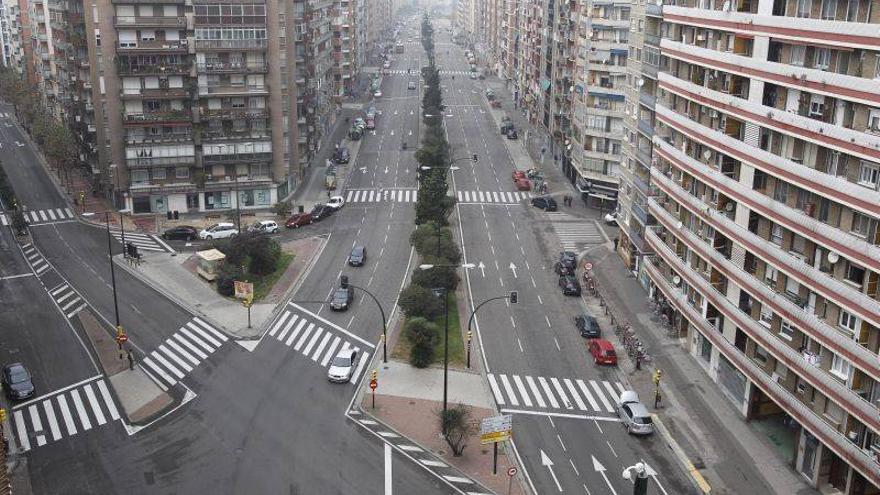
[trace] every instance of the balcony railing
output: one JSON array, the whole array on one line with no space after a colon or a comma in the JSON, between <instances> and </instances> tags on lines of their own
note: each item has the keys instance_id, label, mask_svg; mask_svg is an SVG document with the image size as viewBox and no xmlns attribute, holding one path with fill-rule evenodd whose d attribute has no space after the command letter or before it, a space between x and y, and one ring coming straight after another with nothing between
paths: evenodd
<instances>
[{"instance_id":1,"label":"balcony railing","mask_svg":"<svg viewBox=\"0 0 880 495\"><path fill-rule=\"evenodd\" d=\"M231 94L263 94L268 93L268 86L264 85L235 84L222 84L204 86L200 86L198 87L200 95Z\"/></svg>"},{"instance_id":2,"label":"balcony railing","mask_svg":"<svg viewBox=\"0 0 880 495\"><path fill-rule=\"evenodd\" d=\"M244 40L195 40L195 46L199 49L265 49L267 46L267 40L263 39L248 39Z\"/></svg>"},{"instance_id":3,"label":"balcony railing","mask_svg":"<svg viewBox=\"0 0 880 495\"><path fill-rule=\"evenodd\" d=\"M124 114L123 119L126 123L140 123L163 122L175 122L192 121L192 113L188 110L168 110L166 111L161 111L133 114Z\"/></svg>"},{"instance_id":4,"label":"balcony railing","mask_svg":"<svg viewBox=\"0 0 880 495\"><path fill-rule=\"evenodd\" d=\"M132 90L125 90L122 96L124 99L139 98L162 99L181 99L189 96L190 92L184 88L145 88L133 93Z\"/></svg>"},{"instance_id":5,"label":"balcony railing","mask_svg":"<svg viewBox=\"0 0 880 495\"><path fill-rule=\"evenodd\" d=\"M144 75L167 74L181 74L188 73L191 67L190 63L170 64L142 65L133 65L121 62L120 59L117 59L117 73L122 76L129 75Z\"/></svg>"},{"instance_id":6,"label":"balcony railing","mask_svg":"<svg viewBox=\"0 0 880 495\"><path fill-rule=\"evenodd\" d=\"M806 379L809 383L861 421L876 431L880 431L880 418L877 407L822 369L814 366L805 366L803 357L800 352L773 335L755 319L741 310L723 294L719 292L707 281L702 277L690 276L691 270L657 235L653 230L648 229L647 240L656 253L676 272L689 279L688 283L706 297L713 306L763 348L768 350L776 360ZM734 271L736 276L744 281L749 280L761 284L748 274L736 268L694 234L684 229L676 229L673 217L652 201L649 206L659 222L681 242L697 252L726 276ZM743 283L739 280L726 277L742 287L750 289L756 284ZM840 346L835 346L834 350L841 351Z\"/></svg>"},{"instance_id":7,"label":"balcony railing","mask_svg":"<svg viewBox=\"0 0 880 495\"><path fill-rule=\"evenodd\" d=\"M212 63L203 63L197 64L198 72L215 73L264 73L268 71L268 65L264 63L233 62L216 62Z\"/></svg>"},{"instance_id":8,"label":"balcony railing","mask_svg":"<svg viewBox=\"0 0 880 495\"><path fill-rule=\"evenodd\" d=\"M823 420L740 351L721 334L713 330L702 315L688 304L686 297L672 287L655 266L649 263L645 265L648 275L674 307L739 370L744 374L769 397L814 436L827 445L843 460L854 467L868 480L876 485L880 485L880 473L877 462L873 460L870 454L860 449L851 442L846 437Z\"/></svg>"},{"instance_id":9,"label":"balcony railing","mask_svg":"<svg viewBox=\"0 0 880 495\"><path fill-rule=\"evenodd\" d=\"M148 16L115 16L115 23L117 27L126 27L130 26L145 27L179 27L183 29L187 27L186 17L170 17Z\"/></svg>"},{"instance_id":10,"label":"balcony railing","mask_svg":"<svg viewBox=\"0 0 880 495\"><path fill-rule=\"evenodd\" d=\"M199 112L202 117L228 120L243 119L251 120L264 119L269 116L269 109L264 108L260 109L244 108L231 108L209 109L202 107Z\"/></svg>"},{"instance_id":11,"label":"balcony railing","mask_svg":"<svg viewBox=\"0 0 880 495\"><path fill-rule=\"evenodd\" d=\"M195 156L180 156L178 157L149 157L127 158L126 163L129 168L143 168L165 166L170 166L191 165L195 164Z\"/></svg>"},{"instance_id":12,"label":"balcony railing","mask_svg":"<svg viewBox=\"0 0 880 495\"><path fill-rule=\"evenodd\" d=\"M147 41L141 40L137 42L136 46L117 46L117 53L156 52L185 52L187 49L187 44L180 41L173 41L157 40Z\"/></svg>"}]
</instances>

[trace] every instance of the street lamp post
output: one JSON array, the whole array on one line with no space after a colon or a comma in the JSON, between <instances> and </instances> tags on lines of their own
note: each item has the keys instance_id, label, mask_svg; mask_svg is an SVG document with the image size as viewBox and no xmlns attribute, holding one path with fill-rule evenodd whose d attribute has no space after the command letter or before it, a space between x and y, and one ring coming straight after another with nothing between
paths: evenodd
<instances>
[{"instance_id":1,"label":"street lamp post","mask_svg":"<svg viewBox=\"0 0 880 495\"><path fill-rule=\"evenodd\" d=\"M379 309L382 318L383 326L382 338L383 344L383 363L387 364L387 323L385 313L383 308L374 294L362 287L349 283L349 286L362 291L371 297L376 304Z\"/></svg>"},{"instance_id":2,"label":"street lamp post","mask_svg":"<svg viewBox=\"0 0 880 495\"><path fill-rule=\"evenodd\" d=\"M443 289L444 303L444 362L443 385L443 421L441 422L443 435L446 436L446 418L448 407L448 313L448 290ZM470 269L476 266L472 263L460 264L462 265L450 264L423 264L419 266L419 270L426 270L434 268L460 268Z\"/></svg>"}]
</instances>

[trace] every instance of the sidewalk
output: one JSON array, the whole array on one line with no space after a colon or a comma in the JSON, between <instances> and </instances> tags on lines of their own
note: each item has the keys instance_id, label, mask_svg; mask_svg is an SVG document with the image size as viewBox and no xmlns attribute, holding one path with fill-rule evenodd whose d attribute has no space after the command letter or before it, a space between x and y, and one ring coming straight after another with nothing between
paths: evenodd
<instances>
[{"instance_id":1,"label":"sidewalk","mask_svg":"<svg viewBox=\"0 0 880 495\"><path fill-rule=\"evenodd\" d=\"M613 333L610 321L598 299L587 294L584 298L590 311L597 316L608 340L614 343L621 358L620 367L632 387L649 409L656 413L689 459L710 484L713 493L770 493L807 495L819 493L808 486L781 455L776 452L768 439L755 424L744 421L740 413L707 374L701 363L683 348L684 342L664 336L666 331L651 321L647 294L635 278L631 277L608 243L595 248L584 258L594 263L593 273L603 297L616 316L629 322L654 359L653 365L643 365L641 370L635 370L634 365L621 348L619 340ZM658 409L653 409L654 390L651 375L655 366L664 372L661 383L662 401ZM679 457L679 463L689 461Z\"/></svg>"},{"instance_id":2,"label":"sidewalk","mask_svg":"<svg viewBox=\"0 0 880 495\"><path fill-rule=\"evenodd\" d=\"M295 258L262 301L252 305L250 313L250 328L248 324L248 312L239 301L224 297L217 293L215 286L196 275L196 255L192 253L171 254L144 252L142 263L135 268L117 257L117 265L141 280L158 292L191 311L214 326L237 338L253 339L261 335L263 325L273 317L277 306L293 291L303 274L307 273L326 240L321 236L284 242L281 249L295 254Z\"/></svg>"}]
</instances>

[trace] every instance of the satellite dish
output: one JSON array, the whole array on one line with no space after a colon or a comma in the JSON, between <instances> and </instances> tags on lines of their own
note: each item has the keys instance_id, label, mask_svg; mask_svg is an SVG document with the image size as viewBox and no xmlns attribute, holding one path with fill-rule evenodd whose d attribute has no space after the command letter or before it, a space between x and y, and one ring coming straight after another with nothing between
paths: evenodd
<instances>
[{"instance_id":1,"label":"satellite dish","mask_svg":"<svg viewBox=\"0 0 880 495\"><path fill-rule=\"evenodd\" d=\"M681 278L677 275L673 277L673 281L674 285L678 286L681 282Z\"/></svg>"},{"instance_id":2,"label":"satellite dish","mask_svg":"<svg viewBox=\"0 0 880 495\"><path fill-rule=\"evenodd\" d=\"M711 150L708 149L704 151L702 155L703 155L704 159L708 160L711 156Z\"/></svg>"},{"instance_id":3,"label":"satellite dish","mask_svg":"<svg viewBox=\"0 0 880 495\"><path fill-rule=\"evenodd\" d=\"M637 80L636 84L640 89L645 83L644 79L641 79L641 78Z\"/></svg>"},{"instance_id":4,"label":"satellite dish","mask_svg":"<svg viewBox=\"0 0 880 495\"><path fill-rule=\"evenodd\" d=\"M839 254L835 252L831 251L829 251L827 257L828 261L832 264L836 263L839 259Z\"/></svg>"}]
</instances>

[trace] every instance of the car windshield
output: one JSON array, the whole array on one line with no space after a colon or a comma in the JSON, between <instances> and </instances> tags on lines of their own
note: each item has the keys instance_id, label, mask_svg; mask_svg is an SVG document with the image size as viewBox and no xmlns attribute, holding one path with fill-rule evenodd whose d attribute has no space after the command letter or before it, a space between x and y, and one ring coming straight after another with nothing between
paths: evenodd
<instances>
[{"instance_id":1,"label":"car windshield","mask_svg":"<svg viewBox=\"0 0 880 495\"><path fill-rule=\"evenodd\" d=\"M351 255L353 257L361 257L363 254L363 248L359 247L357 247L352 250Z\"/></svg>"},{"instance_id":2,"label":"car windshield","mask_svg":"<svg viewBox=\"0 0 880 495\"><path fill-rule=\"evenodd\" d=\"M346 356L336 356L332 361L332 366L339 367L351 367L351 361L350 357Z\"/></svg>"},{"instance_id":3,"label":"car windshield","mask_svg":"<svg viewBox=\"0 0 880 495\"><path fill-rule=\"evenodd\" d=\"M347 299L348 295L348 291L345 289L340 288L335 292L334 296L334 300L339 301L344 301Z\"/></svg>"},{"instance_id":4,"label":"car windshield","mask_svg":"<svg viewBox=\"0 0 880 495\"><path fill-rule=\"evenodd\" d=\"M634 417L633 418L633 423L638 424L646 425L650 425L652 424L652 420L650 416L636 416Z\"/></svg>"},{"instance_id":5,"label":"car windshield","mask_svg":"<svg viewBox=\"0 0 880 495\"><path fill-rule=\"evenodd\" d=\"M21 367L14 367L9 370L10 378L9 377L10 383L14 384L21 383L29 381L30 377L28 373L25 368Z\"/></svg>"},{"instance_id":6,"label":"car windshield","mask_svg":"<svg viewBox=\"0 0 880 495\"><path fill-rule=\"evenodd\" d=\"M211 231L212 230L216 229L219 225L220 224L212 224L205 229Z\"/></svg>"}]
</instances>

